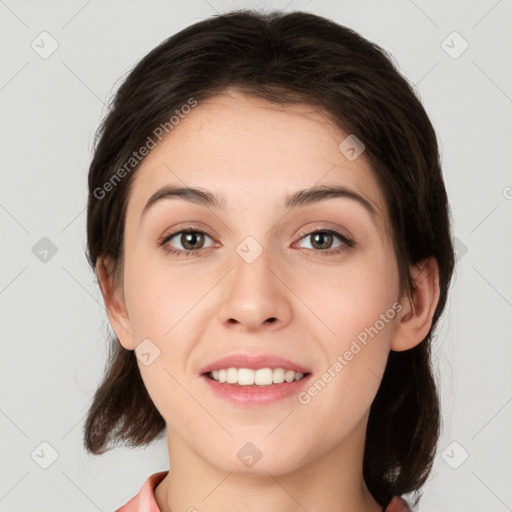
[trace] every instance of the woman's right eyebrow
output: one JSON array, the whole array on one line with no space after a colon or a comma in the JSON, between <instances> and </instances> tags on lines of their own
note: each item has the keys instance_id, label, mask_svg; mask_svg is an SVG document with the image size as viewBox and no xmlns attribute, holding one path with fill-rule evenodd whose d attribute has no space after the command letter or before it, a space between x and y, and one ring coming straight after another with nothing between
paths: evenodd
<instances>
[{"instance_id":1,"label":"woman's right eyebrow","mask_svg":"<svg viewBox=\"0 0 512 512\"><path fill-rule=\"evenodd\" d=\"M284 204L284 209L292 209L303 205L316 203L324 200L336 198L344 198L354 200L365 208L372 218L374 222L379 215L377 210L369 200L353 190L341 185L334 185L330 186L324 185L296 191L286 197ZM152 206L161 200L166 199L182 199L197 204L217 209L221 209L226 208L227 201L225 197L216 193L200 187L189 187L174 185L167 185L157 190L148 200L141 214L141 219Z\"/></svg>"}]
</instances>

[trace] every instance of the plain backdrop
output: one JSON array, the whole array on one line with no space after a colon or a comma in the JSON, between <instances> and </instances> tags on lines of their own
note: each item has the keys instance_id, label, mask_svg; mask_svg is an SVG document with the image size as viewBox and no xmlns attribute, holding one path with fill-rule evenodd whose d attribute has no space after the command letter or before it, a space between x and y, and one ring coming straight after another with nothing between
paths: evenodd
<instances>
[{"instance_id":1,"label":"plain backdrop","mask_svg":"<svg viewBox=\"0 0 512 512\"><path fill-rule=\"evenodd\" d=\"M512 510L511 462L512 386L511 366L512 344L512 159L510 154L512 129L512 0L450 1L403 0L383 1L224 1L220 0L162 1L30 1L0 0L0 158L1 166L0 211L1 240L0 291L1 324L0 441L0 511L112 511L134 496L151 473L169 468L166 443L161 439L146 449L117 448L100 457L88 456L83 447L82 430L84 417L105 366L108 326L101 296L85 258L87 178L95 132L106 111L106 104L133 65L165 38L195 22L217 13L243 7L310 11L351 27L390 52L402 73L414 84L438 134L447 189L451 205L458 260L451 295L434 349L443 405L443 430L435 465L419 506L421 512L498 512Z\"/></svg>"}]
</instances>

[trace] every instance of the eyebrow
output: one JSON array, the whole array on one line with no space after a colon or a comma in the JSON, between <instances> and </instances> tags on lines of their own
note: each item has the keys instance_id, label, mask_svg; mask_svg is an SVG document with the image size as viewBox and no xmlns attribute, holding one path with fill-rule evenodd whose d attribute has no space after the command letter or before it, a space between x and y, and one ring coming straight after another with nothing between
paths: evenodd
<instances>
[{"instance_id":1,"label":"eyebrow","mask_svg":"<svg viewBox=\"0 0 512 512\"><path fill-rule=\"evenodd\" d=\"M370 201L351 189L339 185L337 186L319 186L297 191L291 194L285 198L284 209L290 209L304 205L316 203L323 200L335 198L344 198L353 200L357 202L365 208L374 220L378 215L377 211ZM226 207L226 198L216 193L200 188L177 186L166 186L156 191L148 200L142 212L141 217L156 203L164 199L174 199L178 198L189 202L217 209L222 209Z\"/></svg>"}]
</instances>

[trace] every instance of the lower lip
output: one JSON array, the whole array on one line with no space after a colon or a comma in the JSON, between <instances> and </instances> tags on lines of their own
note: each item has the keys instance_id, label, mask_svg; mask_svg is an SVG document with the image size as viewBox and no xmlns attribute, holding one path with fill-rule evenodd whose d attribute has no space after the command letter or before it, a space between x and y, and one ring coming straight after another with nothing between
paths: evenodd
<instances>
[{"instance_id":1,"label":"lower lip","mask_svg":"<svg viewBox=\"0 0 512 512\"><path fill-rule=\"evenodd\" d=\"M201 376L207 383L214 394L232 403L240 405L263 405L276 402L294 395L297 395L310 379L312 375L310 374L299 380L258 387L241 386L225 383L221 383L210 378L205 375Z\"/></svg>"}]
</instances>

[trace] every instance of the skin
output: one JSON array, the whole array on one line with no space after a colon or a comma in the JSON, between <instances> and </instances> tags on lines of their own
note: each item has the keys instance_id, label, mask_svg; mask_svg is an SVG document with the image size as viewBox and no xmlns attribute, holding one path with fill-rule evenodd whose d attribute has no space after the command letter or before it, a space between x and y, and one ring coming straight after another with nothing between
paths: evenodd
<instances>
[{"instance_id":1,"label":"skin","mask_svg":"<svg viewBox=\"0 0 512 512\"><path fill-rule=\"evenodd\" d=\"M133 350L148 337L161 353L148 367L137 360L146 388L167 424L167 442L171 470L156 490L156 500L162 512L193 510L222 511L228 502L231 511L279 510L284 511L382 511L366 486L361 472L369 409L377 392L390 350L406 350L420 343L429 331L439 295L438 268L433 259L410 269L417 285L412 297L400 295L397 263L388 229L389 218L384 198L364 153L351 162L337 148L346 135L316 108L308 105L278 106L231 90L197 105L145 159L133 179L125 223L124 271L120 285L109 278L110 260L99 258L97 269L109 319L124 349ZM312 369L314 383L350 346L353 340L397 302L402 308L308 404L300 404L295 395L267 406L237 407L213 395L197 372L204 365L236 351L278 353ZM370 201L379 214L375 219L358 203L348 198L335 198L285 211L282 206L286 194L315 185L345 185ZM202 187L226 196L226 207L218 210L178 199L160 200L140 218L148 198L160 187L171 184ZM157 240L189 223L209 234L195 243L196 253L190 256L169 255ZM312 236L302 235L300 230L321 231L323 223L340 228L355 240L356 247L345 246L339 254L322 256ZM250 264L234 250L246 236L253 236L264 252ZM246 467L236 455L247 442L253 443L263 455L253 467ZM327 250L344 244L337 237L323 243ZM180 233L168 245L184 250Z\"/></svg>"}]
</instances>

